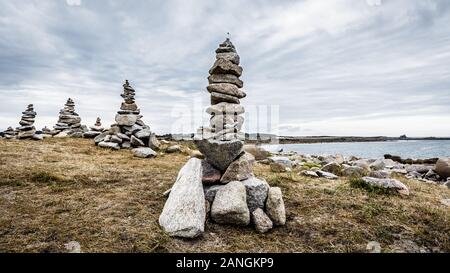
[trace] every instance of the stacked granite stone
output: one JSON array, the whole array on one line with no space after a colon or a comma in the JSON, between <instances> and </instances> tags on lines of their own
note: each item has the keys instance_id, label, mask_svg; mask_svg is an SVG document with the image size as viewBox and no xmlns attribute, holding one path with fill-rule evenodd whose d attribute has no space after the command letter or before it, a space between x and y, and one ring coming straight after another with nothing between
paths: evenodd
<instances>
[{"instance_id":1,"label":"stacked granite stone","mask_svg":"<svg viewBox=\"0 0 450 273\"><path fill-rule=\"evenodd\" d=\"M155 149L159 149L160 144L156 138L155 134L152 133L149 126L145 125L140 114L140 110L135 101L135 91L127 80L123 86L123 92L121 95L124 100L115 118L116 124L113 124L109 130L99 135L94 139L96 144L101 147L119 150L121 148L134 148L133 153L139 157L152 157L156 155Z\"/></svg>"},{"instance_id":2,"label":"stacked granite stone","mask_svg":"<svg viewBox=\"0 0 450 273\"><path fill-rule=\"evenodd\" d=\"M102 128L101 120L98 116L94 125L89 128L90 130L84 133L83 136L85 138L94 138L101 134L104 130L105 130L103 126Z\"/></svg>"},{"instance_id":3,"label":"stacked granite stone","mask_svg":"<svg viewBox=\"0 0 450 273\"><path fill-rule=\"evenodd\" d=\"M8 127L3 133L3 137L6 139L12 139L16 137L16 133L14 129L12 127Z\"/></svg>"},{"instance_id":4,"label":"stacked granite stone","mask_svg":"<svg viewBox=\"0 0 450 273\"><path fill-rule=\"evenodd\" d=\"M253 172L254 157L244 151L244 134L240 131L245 119L241 116L245 111L239 101L247 95L241 90L243 83L239 78L244 70L239 66L240 58L233 44L228 38L216 51L217 60L210 71L209 84L207 88L211 96L211 105L206 112L211 115L210 126L199 130L194 140L201 153L205 156L204 161L193 157L181 170L169 196L159 220L161 226L170 236L187 237L191 238L201 235L204 231L205 220L209 218L216 223L246 226L253 223L257 231L261 233L267 232L275 226L285 225L286 221L284 202L280 188L271 188L265 180L254 177Z\"/></svg>"},{"instance_id":5,"label":"stacked granite stone","mask_svg":"<svg viewBox=\"0 0 450 273\"><path fill-rule=\"evenodd\" d=\"M36 133L36 130L34 126L35 118L37 114L34 110L33 104L30 104L24 112L22 112L22 117L20 122L18 123L22 126L16 128L17 132L16 137L19 139L33 138Z\"/></svg>"},{"instance_id":6,"label":"stacked granite stone","mask_svg":"<svg viewBox=\"0 0 450 273\"><path fill-rule=\"evenodd\" d=\"M83 129L81 123L81 119L79 115L75 111L75 104L73 100L69 98L66 103L63 109L60 110L58 123L54 127L52 134L53 135L58 137L59 136L81 137L83 133Z\"/></svg>"}]
</instances>

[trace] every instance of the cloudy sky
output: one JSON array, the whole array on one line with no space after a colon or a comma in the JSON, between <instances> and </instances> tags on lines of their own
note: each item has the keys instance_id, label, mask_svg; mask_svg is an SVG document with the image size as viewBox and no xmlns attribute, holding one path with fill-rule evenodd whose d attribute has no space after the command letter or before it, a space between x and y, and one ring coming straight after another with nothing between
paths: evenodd
<instances>
[{"instance_id":1,"label":"cloudy sky","mask_svg":"<svg viewBox=\"0 0 450 273\"><path fill-rule=\"evenodd\" d=\"M11 125L17 128L21 113L29 103L34 103L37 112L36 127L54 126L59 111L69 96L74 99L84 124L91 125L99 115L106 126L113 123L115 112L120 108L123 79L128 79L137 91L137 101L146 122L156 133L190 132L206 122L205 108L208 104L207 81L208 71L215 59L214 51L229 33L241 57L244 72L243 79L248 97L241 102L247 107L246 131L274 132L284 135L370 135L450 136L450 2L446 0L389 0L233 1L57 0L42 1L22 0L14 1L0 0L0 131Z\"/></svg>"}]
</instances>

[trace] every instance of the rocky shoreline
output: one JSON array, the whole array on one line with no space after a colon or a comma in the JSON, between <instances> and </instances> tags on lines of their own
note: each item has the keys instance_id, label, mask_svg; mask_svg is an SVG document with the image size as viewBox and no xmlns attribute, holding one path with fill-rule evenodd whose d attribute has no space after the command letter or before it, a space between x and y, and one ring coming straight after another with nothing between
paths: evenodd
<instances>
[{"instance_id":1,"label":"rocky shoreline","mask_svg":"<svg viewBox=\"0 0 450 273\"><path fill-rule=\"evenodd\" d=\"M445 185L450 188L450 158L440 158L423 160L403 159L397 156L385 155L385 158L362 158L354 156L330 155L315 155L303 154L296 152L280 152L270 153L258 146L254 145L246 145L245 150L254 155L259 163L270 165L271 171L275 173L292 172L296 172L300 175L308 177L335 180L341 177L347 177L353 179L358 179L362 183L377 187L393 189L402 195L409 195L409 189L394 177L403 176L408 179L412 179L427 183L440 184Z\"/></svg>"}]
</instances>

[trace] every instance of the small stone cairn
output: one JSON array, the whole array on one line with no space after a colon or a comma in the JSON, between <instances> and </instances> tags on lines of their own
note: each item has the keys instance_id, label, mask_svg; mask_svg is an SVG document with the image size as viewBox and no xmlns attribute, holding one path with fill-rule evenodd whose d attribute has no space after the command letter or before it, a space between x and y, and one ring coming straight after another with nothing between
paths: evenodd
<instances>
[{"instance_id":1,"label":"small stone cairn","mask_svg":"<svg viewBox=\"0 0 450 273\"><path fill-rule=\"evenodd\" d=\"M34 110L33 104L30 104L24 112L22 112L22 117L20 122L18 123L22 126L16 128L17 133L16 136L17 139L27 139L31 138L36 139L40 139L40 137L36 135L36 129L34 125L35 119L35 118L37 114Z\"/></svg>"},{"instance_id":2,"label":"small stone cairn","mask_svg":"<svg viewBox=\"0 0 450 273\"><path fill-rule=\"evenodd\" d=\"M102 126L101 120L98 116L94 125L89 128L90 130L84 133L83 136L85 138L94 138L101 134L105 129Z\"/></svg>"},{"instance_id":3,"label":"small stone cairn","mask_svg":"<svg viewBox=\"0 0 450 273\"><path fill-rule=\"evenodd\" d=\"M138 157L151 157L156 156L156 152L153 150L159 150L160 144L155 135L151 131L149 126L145 125L140 114L140 110L135 101L135 91L127 80L123 86L123 92L121 96L124 100L115 118L116 124L113 124L109 130L95 137L94 141L99 147L115 149L115 150L133 148L133 153Z\"/></svg>"},{"instance_id":4,"label":"small stone cairn","mask_svg":"<svg viewBox=\"0 0 450 273\"><path fill-rule=\"evenodd\" d=\"M211 95L211 106L207 108L206 112L211 115L210 126L206 128L200 128L194 140L201 153L205 156L205 160L191 158L181 170L158 221L166 233L172 236L192 238L199 236L204 232L205 221L209 218L216 223L246 226L252 222L258 232L264 233L276 226L284 225L286 221L284 202L280 188L271 188L265 180L254 177L253 172L254 157L244 151L244 134L240 131L245 119L241 116L245 110L240 104L240 99L245 98L246 94L241 90L243 83L239 78L244 70L239 66L240 58L230 40L226 39L216 51L217 60L210 71L208 91Z\"/></svg>"},{"instance_id":5,"label":"small stone cairn","mask_svg":"<svg viewBox=\"0 0 450 273\"><path fill-rule=\"evenodd\" d=\"M3 133L3 137L6 139L12 139L16 137L16 133L14 129L12 127L8 127Z\"/></svg>"},{"instance_id":6,"label":"small stone cairn","mask_svg":"<svg viewBox=\"0 0 450 273\"><path fill-rule=\"evenodd\" d=\"M75 111L75 104L73 100L69 98L66 103L63 109L60 110L58 123L54 126L54 130L52 131L52 135L56 137L67 137L65 136L74 137L82 137L84 130L81 124L81 119L79 115Z\"/></svg>"}]
</instances>

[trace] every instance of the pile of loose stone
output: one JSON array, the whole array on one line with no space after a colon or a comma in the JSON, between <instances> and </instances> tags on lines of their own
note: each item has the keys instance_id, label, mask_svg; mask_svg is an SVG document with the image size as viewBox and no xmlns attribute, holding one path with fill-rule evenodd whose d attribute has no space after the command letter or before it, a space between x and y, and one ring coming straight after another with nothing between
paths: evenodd
<instances>
[{"instance_id":1,"label":"pile of loose stone","mask_svg":"<svg viewBox=\"0 0 450 273\"><path fill-rule=\"evenodd\" d=\"M83 137L86 138L94 138L98 136L105 130L102 126L101 120L98 116L94 125L89 128L90 130L84 133L83 132Z\"/></svg>"},{"instance_id":2,"label":"pile of loose stone","mask_svg":"<svg viewBox=\"0 0 450 273\"><path fill-rule=\"evenodd\" d=\"M243 83L239 78L242 73L242 69L239 65L239 56L231 42L228 38L217 50L217 60L210 71L208 90L211 94L211 105L206 112L211 115L210 127L201 128L195 137L195 142L201 153L205 156L204 160L193 158L181 169L160 217L159 222L165 232L172 236L193 238L199 236L203 233L206 219L210 219L216 223L246 226L253 223L258 232L264 233L276 226L285 224L286 220L285 210L281 188L271 188L265 180L254 177L253 172L254 157L243 149L243 142L244 134L240 132L244 119L240 115L244 113L244 109L240 104L240 100L246 96L242 89Z\"/></svg>"},{"instance_id":3,"label":"pile of loose stone","mask_svg":"<svg viewBox=\"0 0 450 273\"><path fill-rule=\"evenodd\" d=\"M69 98L66 103L63 109L61 109L59 115L59 119L57 123L54 127L54 130L50 132L52 136L59 137L82 137L83 133L87 130L85 127L81 125L81 119L79 115L75 111L75 104L73 100Z\"/></svg>"},{"instance_id":4,"label":"pile of loose stone","mask_svg":"<svg viewBox=\"0 0 450 273\"><path fill-rule=\"evenodd\" d=\"M133 153L135 156L145 158L157 156L155 150L159 150L160 144L155 135L151 131L149 126L145 125L140 114L140 110L135 102L135 91L127 80L123 86L123 92L121 95L124 100L115 118L116 123L111 126L109 130L100 134L94 138L95 143L100 147L114 149L118 150L122 148L126 149L133 148Z\"/></svg>"}]
</instances>

